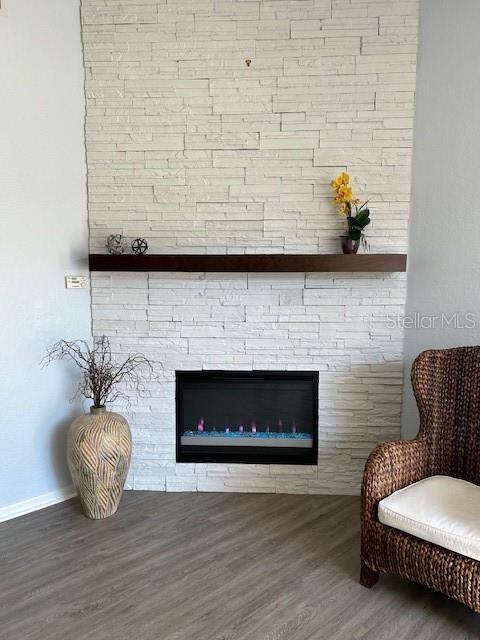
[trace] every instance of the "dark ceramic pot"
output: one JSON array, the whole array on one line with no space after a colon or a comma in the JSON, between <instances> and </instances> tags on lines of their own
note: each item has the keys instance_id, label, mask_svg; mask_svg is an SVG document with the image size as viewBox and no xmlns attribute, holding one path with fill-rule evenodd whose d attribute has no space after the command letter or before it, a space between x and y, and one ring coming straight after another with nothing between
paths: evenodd
<instances>
[{"instance_id":1,"label":"dark ceramic pot","mask_svg":"<svg viewBox=\"0 0 480 640\"><path fill-rule=\"evenodd\" d=\"M345 235L340 237L341 242L342 250L344 254L357 254L360 243L360 240L353 240Z\"/></svg>"}]
</instances>

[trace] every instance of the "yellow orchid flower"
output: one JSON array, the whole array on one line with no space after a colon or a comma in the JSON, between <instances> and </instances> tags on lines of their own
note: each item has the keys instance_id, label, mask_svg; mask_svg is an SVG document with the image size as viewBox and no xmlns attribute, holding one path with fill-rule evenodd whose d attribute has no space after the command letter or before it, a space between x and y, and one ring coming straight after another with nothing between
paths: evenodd
<instances>
[{"instance_id":1,"label":"yellow orchid flower","mask_svg":"<svg viewBox=\"0 0 480 640\"><path fill-rule=\"evenodd\" d=\"M347 203L353 202L354 200L351 187L347 186L341 186L337 191L334 201L338 204Z\"/></svg>"},{"instance_id":2,"label":"yellow orchid flower","mask_svg":"<svg viewBox=\"0 0 480 640\"><path fill-rule=\"evenodd\" d=\"M350 185L350 177L348 173L343 172L331 181L331 187L335 190L336 194L333 200L334 204L338 207L338 213L342 215L349 215L353 205L357 205L361 200L354 198L352 188Z\"/></svg>"},{"instance_id":3,"label":"yellow orchid flower","mask_svg":"<svg viewBox=\"0 0 480 640\"><path fill-rule=\"evenodd\" d=\"M331 186L336 190L337 190L343 186L347 186L349 184L350 178L349 174L345 172L340 173L335 179L331 181Z\"/></svg>"}]
</instances>

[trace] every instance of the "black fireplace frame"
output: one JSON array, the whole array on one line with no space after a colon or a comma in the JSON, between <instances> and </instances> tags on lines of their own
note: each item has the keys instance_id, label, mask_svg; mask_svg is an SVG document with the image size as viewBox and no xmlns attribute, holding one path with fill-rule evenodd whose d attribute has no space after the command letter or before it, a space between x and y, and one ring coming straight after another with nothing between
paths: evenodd
<instances>
[{"instance_id":1,"label":"black fireplace frame","mask_svg":"<svg viewBox=\"0 0 480 640\"><path fill-rule=\"evenodd\" d=\"M221 370L207 370L185 371L176 371L176 461L180 463L206 463L277 464L316 465L318 461L318 389L319 375L318 371L289 371L255 370L251 371ZM239 378L276 380L280 377L307 381L312 383L312 422L313 426L312 447L304 449L296 448L285 448L280 452L272 453L272 447L255 447L255 453L252 453L252 448L247 446L226 447L215 447L215 451L211 451L211 446L205 445L205 447L199 445L191 446L181 444L181 427L183 423L183 403L181 402L182 384L186 381L193 378L198 379L199 375L209 380L217 378Z\"/></svg>"}]
</instances>

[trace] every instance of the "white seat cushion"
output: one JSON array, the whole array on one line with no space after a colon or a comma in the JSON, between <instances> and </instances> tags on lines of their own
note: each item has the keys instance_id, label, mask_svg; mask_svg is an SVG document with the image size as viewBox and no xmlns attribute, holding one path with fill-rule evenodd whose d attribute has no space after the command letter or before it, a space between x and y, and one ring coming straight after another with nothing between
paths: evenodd
<instances>
[{"instance_id":1,"label":"white seat cushion","mask_svg":"<svg viewBox=\"0 0 480 640\"><path fill-rule=\"evenodd\" d=\"M380 501L378 512L379 519L382 523L471 558L480 561L480 487L465 481L445 476L432 476L399 490Z\"/></svg>"}]
</instances>

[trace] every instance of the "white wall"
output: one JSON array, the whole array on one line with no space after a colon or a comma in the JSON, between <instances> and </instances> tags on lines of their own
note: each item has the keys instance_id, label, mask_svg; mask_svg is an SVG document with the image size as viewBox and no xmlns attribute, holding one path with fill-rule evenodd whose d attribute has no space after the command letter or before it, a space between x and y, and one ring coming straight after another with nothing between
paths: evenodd
<instances>
[{"instance_id":1,"label":"white wall","mask_svg":"<svg viewBox=\"0 0 480 640\"><path fill-rule=\"evenodd\" d=\"M372 251L405 252L407 246L417 37L418 0L353 1L319 0L246 2L202 0L154 2L83 0L82 9L86 73L88 170L90 178L89 203L92 250L104 251L106 233L117 232L129 237L146 236L151 251L174 253L339 252L339 235L344 232L345 220L334 213L330 180L347 168L355 179L355 193L369 201L373 214L369 234Z\"/></svg>"},{"instance_id":2,"label":"white wall","mask_svg":"<svg viewBox=\"0 0 480 640\"><path fill-rule=\"evenodd\" d=\"M436 328L410 329L405 332L406 380L402 420L402 433L411 438L418 430L418 416L409 380L409 373L412 361L421 350L480 343L479 245L480 237L479 187L480 181L480 77L478 70L480 47L478 28L480 21L480 3L476 0L421 0L413 173L412 210L409 245L408 288L406 315L436 316L458 314L461 321L469 312L476 316L476 328L469 330L443 326L437 321Z\"/></svg>"},{"instance_id":3,"label":"white wall","mask_svg":"<svg viewBox=\"0 0 480 640\"><path fill-rule=\"evenodd\" d=\"M0 260L1 269L0 290L0 404L1 410L0 443L0 508L53 491L70 483L65 463L65 430L73 412L80 409L69 404L73 382L62 363L41 372L39 364L46 346L62 337L87 337L90 333L90 295L88 290L66 291L64 284L65 273L86 273L87 235L86 186L83 126L84 108L83 77L78 0L15 0L9 3L9 17L0 19Z\"/></svg>"}]
</instances>

